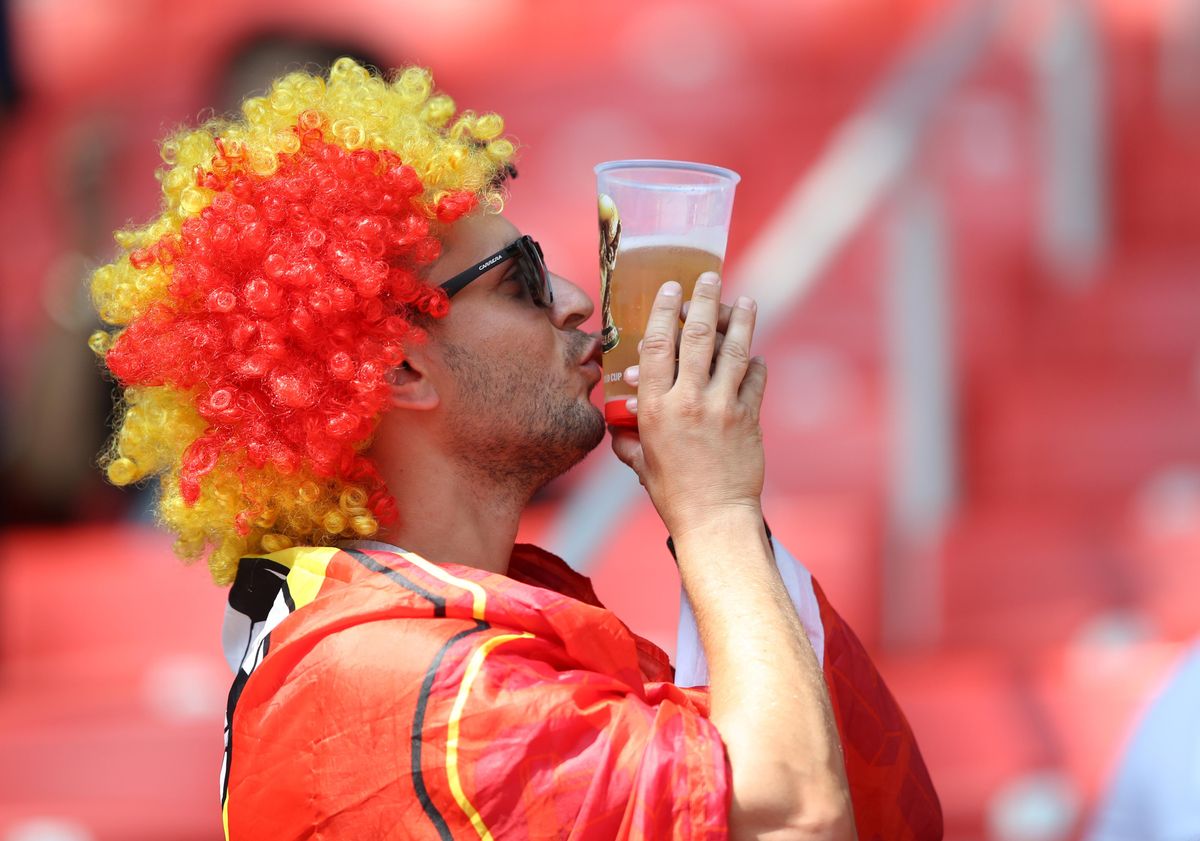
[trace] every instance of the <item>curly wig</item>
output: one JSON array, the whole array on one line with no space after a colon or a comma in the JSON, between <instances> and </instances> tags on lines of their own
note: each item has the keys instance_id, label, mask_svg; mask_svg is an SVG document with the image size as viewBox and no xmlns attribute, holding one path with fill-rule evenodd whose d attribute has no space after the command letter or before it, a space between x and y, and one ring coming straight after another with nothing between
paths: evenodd
<instances>
[{"instance_id":1,"label":"curly wig","mask_svg":"<svg viewBox=\"0 0 1200 841\"><path fill-rule=\"evenodd\" d=\"M446 295L423 281L425 270L440 254L439 228L478 207L499 212L502 183L515 150L496 114L458 113L450 97L434 94L431 74L420 68L406 68L388 81L345 57L334 63L327 78L296 71L277 80L266 95L245 100L239 119L216 119L168 138L161 146L162 213L146 226L117 232L118 258L95 271L90 284L96 310L112 330L96 332L89 342L123 389L114 436L101 464L118 486L160 475L159 519L177 535L176 552L186 559L206 557L215 581L228 584L242 555L372 534L398 517L395 502L366 451L387 401L386 373L404 360L406 347L426 337L420 325L449 312Z\"/></svg>"}]
</instances>

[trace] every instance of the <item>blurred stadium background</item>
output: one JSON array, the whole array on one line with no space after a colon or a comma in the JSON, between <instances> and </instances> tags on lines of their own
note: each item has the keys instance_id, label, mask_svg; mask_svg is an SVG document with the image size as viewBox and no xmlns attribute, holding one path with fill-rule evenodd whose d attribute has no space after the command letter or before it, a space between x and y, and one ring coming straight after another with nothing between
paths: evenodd
<instances>
[{"instance_id":1,"label":"blurred stadium background","mask_svg":"<svg viewBox=\"0 0 1200 841\"><path fill-rule=\"evenodd\" d=\"M1137 715L1200 630L1200 1L1194 0L612 0L604 5L524 0L171 1L15 0L4 8L0 166L0 385L4 530L0 542L0 838L6 841L206 840L220 838L217 782L227 670L218 649L223 597L200 567L181 568L145 515L146 496L106 489L93 468L111 398L83 341L93 325L81 287L86 270L109 252L111 230L156 208L156 141L175 125L233 105L283 69L348 53L380 66L423 63L462 106L500 112L524 148L509 213L542 242L554 269L590 288L596 280L593 164L627 156L716 162L741 172L726 270L731 285L760 294L771 379L764 416L768 454L767 515L773 529L810 568L871 649L911 720L941 794L951 841L1065 841L1082 837ZM539 498L522 531L592 575L602 598L634 628L672 650L679 588L655 513L604 447Z\"/></svg>"}]
</instances>

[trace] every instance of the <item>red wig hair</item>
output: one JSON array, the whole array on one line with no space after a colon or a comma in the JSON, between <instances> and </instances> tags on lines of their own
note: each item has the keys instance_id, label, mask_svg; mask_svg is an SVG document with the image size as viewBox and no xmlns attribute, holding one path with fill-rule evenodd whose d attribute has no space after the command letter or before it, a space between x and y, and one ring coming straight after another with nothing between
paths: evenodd
<instances>
[{"instance_id":1,"label":"red wig hair","mask_svg":"<svg viewBox=\"0 0 1200 841\"><path fill-rule=\"evenodd\" d=\"M403 361L407 345L424 340L419 319L444 317L450 307L444 292L423 282L424 269L441 254L436 229L479 207L500 208L499 183L514 151L496 115L455 114L452 100L432 94L430 74L410 67L389 83L346 58L335 63L327 80L297 72L277 81L268 96L246 101L241 121L209 123L164 142L164 213L145 228L117 233L124 253L92 276L93 297L102 318L118 329L93 335L92 344L124 390L123 408L105 464L109 478L119 485L161 474L160 519L178 535L177 552L190 559L207 554L214 579L226 584L243 554L372 534L398 517L394 501L365 451L387 402L386 372Z\"/></svg>"}]
</instances>

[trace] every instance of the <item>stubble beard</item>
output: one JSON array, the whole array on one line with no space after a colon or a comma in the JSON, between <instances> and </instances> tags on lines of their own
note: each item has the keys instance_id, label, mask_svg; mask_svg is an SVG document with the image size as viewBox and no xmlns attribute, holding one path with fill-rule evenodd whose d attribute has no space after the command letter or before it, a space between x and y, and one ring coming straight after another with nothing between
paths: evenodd
<instances>
[{"instance_id":1,"label":"stubble beard","mask_svg":"<svg viewBox=\"0 0 1200 841\"><path fill-rule=\"evenodd\" d=\"M565 350L564 369L561 373L541 370L524 370L495 358L485 358L460 345L445 344L445 363L457 375L463 397L454 424L447 432L461 465L472 476L509 489L513 494L531 497L543 486L571 468L603 441L605 426L602 414L568 382L566 372L571 370L592 338L584 334L572 334Z\"/></svg>"}]
</instances>

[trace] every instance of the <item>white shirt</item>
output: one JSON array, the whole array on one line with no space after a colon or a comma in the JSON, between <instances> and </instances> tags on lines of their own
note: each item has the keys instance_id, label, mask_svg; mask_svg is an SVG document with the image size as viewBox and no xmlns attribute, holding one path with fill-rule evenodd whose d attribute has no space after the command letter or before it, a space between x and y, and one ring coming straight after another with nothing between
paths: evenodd
<instances>
[{"instance_id":1,"label":"white shirt","mask_svg":"<svg viewBox=\"0 0 1200 841\"><path fill-rule=\"evenodd\" d=\"M1200 644L1193 649L1149 708L1137 728L1108 793L1097 813L1088 841L1200 841L1200 648Z\"/></svg>"}]
</instances>

